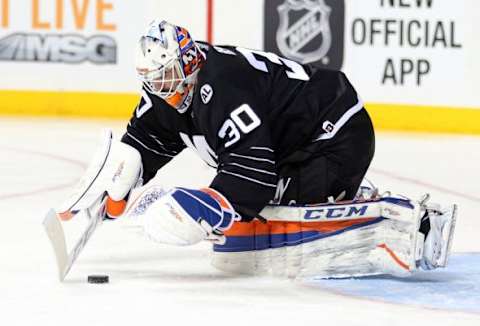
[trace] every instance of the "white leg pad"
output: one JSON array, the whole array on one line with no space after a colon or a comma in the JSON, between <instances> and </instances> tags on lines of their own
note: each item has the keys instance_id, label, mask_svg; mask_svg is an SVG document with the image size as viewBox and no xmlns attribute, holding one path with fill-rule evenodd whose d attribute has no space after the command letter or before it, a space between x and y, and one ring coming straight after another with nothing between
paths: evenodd
<instances>
[{"instance_id":1,"label":"white leg pad","mask_svg":"<svg viewBox=\"0 0 480 326\"><path fill-rule=\"evenodd\" d=\"M308 242L287 245L279 248L269 248L261 250L239 251L225 252L218 246L213 256L213 265L219 269L230 272L260 275L281 275L291 277L320 277L324 278L362 276L370 275L387 274L399 276L407 276L417 269L417 263L422 257L424 240L423 234L419 232L420 220L420 206L410 202L410 207L399 205L387 199L365 203L369 208L363 212L369 217L384 217L379 222ZM340 216L341 211L348 215L352 207L359 208L359 203L352 204L306 207L270 207L263 211L263 216L272 221L286 220L286 223L301 223L308 228L309 223L317 223L349 220L361 217L348 217ZM329 212L339 217L329 218L324 218ZM227 247L229 237L227 232ZM312 217L319 218L312 221Z\"/></svg>"}]
</instances>

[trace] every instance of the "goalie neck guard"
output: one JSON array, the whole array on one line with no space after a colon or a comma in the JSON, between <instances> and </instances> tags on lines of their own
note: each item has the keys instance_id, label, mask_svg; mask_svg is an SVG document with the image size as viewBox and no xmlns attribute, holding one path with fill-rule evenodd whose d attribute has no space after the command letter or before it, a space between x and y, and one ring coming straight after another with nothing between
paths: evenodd
<instances>
[{"instance_id":1,"label":"goalie neck guard","mask_svg":"<svg viewBox=\"0 0 480 326\"><path fill-rule=\"evenodd\" d=\"M170 105L182 113L186 111L192 102L194 86L198 71L205 59L205 56L195 43L187 30L181 27L173 25L163 20L155 20L149 24L146 32L140 38L136 52L136 67L137 73L145 88L148 92L157 96L164 100Z\"/></svg>"}]
</instances>

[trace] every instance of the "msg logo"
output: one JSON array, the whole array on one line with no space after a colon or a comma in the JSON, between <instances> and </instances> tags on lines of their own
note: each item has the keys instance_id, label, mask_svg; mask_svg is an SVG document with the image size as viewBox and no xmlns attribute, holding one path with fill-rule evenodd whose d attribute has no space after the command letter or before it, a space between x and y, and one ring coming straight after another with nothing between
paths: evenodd
<instances>
[{"instance_id":1,"label":"msg logo","mask_svg":"<svg viewBox=\"0 0 480 326\"><path fill-rule=\"evenodd\" d=\"M0 60L7 61L20 61L43 62L61 63L74 64L88 61L95 64L115 64L117 60L117 45L115 40L111 37L104 35L96 35L89 37L73 34L43 35L34 33L30 34L24 33L15 33L0 39Z\"/></svg>"},{"instance_id":2,"label":"msg logo","mask_svg":"<svg viewBox=\"0 0 480 326\"><path fill-rule=\"evenodd\" d=\"M335 207L327 207L320 209L315 209L309 210L305 213L304 218L305 220L328 219L332 218L353 217L358 217L363 216L367 213L368 205L364 205L362 206L357 206Z\"/></svg>"}]
</instances>

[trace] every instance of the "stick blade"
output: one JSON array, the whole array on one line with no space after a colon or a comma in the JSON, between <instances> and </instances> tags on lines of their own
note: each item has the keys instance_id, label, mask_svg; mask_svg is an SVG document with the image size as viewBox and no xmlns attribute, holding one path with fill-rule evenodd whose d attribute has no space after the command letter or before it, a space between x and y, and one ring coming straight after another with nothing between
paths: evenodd
<instances>
[{"instance_id":1,"label":"stick blade","mask_svg":"<svg viewBox=\"0 0 480 326\"><path fill-rule=\"evenodd\" d=\"M64 231L60 221L57 216L56 212L52 209L50 209L45 218L43 224L51 244L53 248L57 263L59 280L62 282L65 277L65 270L68 263L68 256L65 238Z\"/></svg>"}]
</instances>

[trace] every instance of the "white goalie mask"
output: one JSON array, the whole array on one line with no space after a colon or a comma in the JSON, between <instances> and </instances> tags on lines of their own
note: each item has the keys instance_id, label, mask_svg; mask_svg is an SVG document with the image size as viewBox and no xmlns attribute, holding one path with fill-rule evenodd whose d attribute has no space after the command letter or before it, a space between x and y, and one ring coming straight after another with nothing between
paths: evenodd
<instances>
[{"instance_id":1,"label":"white goalie mask","mask_svg":"<svg viewBox=\"0 0 480 326\"><path fill-rule=\"evenodd\" d=\"M204 59L204 55L197 46L186 29L171 24L165 21L158 20L154 20L149 26L146 33L142 35L139 41L136 52L136 67L137 73L145 88L148 92L157 96L163 99L173 107L183 113L187 110L192 101L194 83L199 69Z\"/></svg>"}]
</instances>

